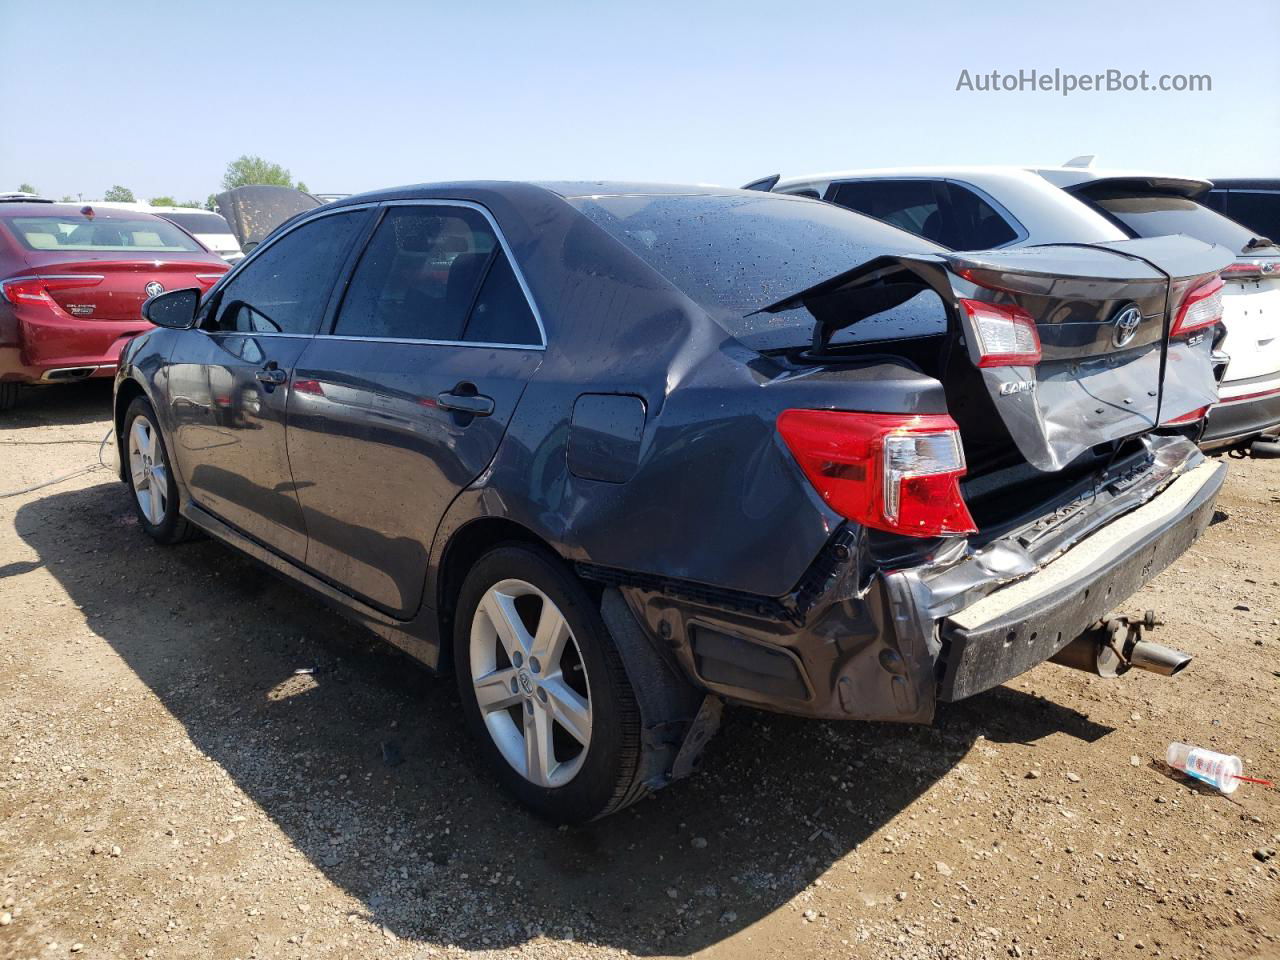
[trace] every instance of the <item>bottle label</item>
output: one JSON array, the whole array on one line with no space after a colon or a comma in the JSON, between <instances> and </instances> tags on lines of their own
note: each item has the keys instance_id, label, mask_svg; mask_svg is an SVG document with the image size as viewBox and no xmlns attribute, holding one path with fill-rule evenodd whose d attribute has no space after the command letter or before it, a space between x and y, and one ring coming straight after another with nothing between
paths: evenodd
<instances>
[{"instance_id":1,"label":"bottle label","mask_svg":"<svg viewBox=\"0 0 1280 960\"><path fill-rule=\"evenodd\" d=\"M1187 754L1185 772L1189 775L1216 786L1224 784L1225 764L1226 758L1219 754L1198 748L1192 748Z\"/></svg>"}]
</instances>

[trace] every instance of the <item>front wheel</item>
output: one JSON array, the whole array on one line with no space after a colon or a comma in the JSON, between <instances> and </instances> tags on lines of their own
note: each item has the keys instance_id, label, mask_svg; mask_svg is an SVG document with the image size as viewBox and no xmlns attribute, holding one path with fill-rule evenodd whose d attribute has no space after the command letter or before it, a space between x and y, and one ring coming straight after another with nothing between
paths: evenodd
<instances>
[{"instance_id":1,"label":"front wheel","mask_svg":"<svg viewBox=\"0 0 1280 960\"><path fill-rule=\"evenodd\" d=\"M166 446L153 408L145 398L139 396L130 404L125 417L125 451L128 481L140 523L148 535L158 542L167 545L177 543L190 538L194 531L178 511L178 492Z\"/></svg>"},{"instance_id":2,"label":"front wheel","mask_svg":"<svg viewBox=\"0 0 1280 960\"><path fill-rule=\"evenodd\" d=\"M619 654L589 594L557 556L522 543L497 547L477 561L462 586L455 623L454 647L457 678L466 719L504 787L540 815L560 823L583 822L615 812L646 793L637 780L641 757L640 712Z\"/></svg>"}]
</instances>

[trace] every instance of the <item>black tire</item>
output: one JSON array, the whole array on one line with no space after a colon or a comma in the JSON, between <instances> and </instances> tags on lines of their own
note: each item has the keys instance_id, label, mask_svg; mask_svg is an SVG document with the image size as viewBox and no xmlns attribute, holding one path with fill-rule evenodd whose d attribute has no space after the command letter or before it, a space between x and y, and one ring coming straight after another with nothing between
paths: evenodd
<instances>
[{"instance_id":1,"label":"black tire","mask_svg":"<svg viewBox=\"0 0 1280 960\"><path fill-rule=\"evenodd\" d=\"M643 796L646 792L637 781L642 757L641 715L623 663L591 596L562 560L545 550L522 543L502 544L481 557L470 570L461 588L454 628L454 660L461 701L468 726L502 785L533 812L556 823L581 823L611 814ZM511 578L534 586L557 605L571 631L585 669L591 715L591 732L583 761L572 779L562 786L548 787L533 783L505 759L483 719L473 684L471 662L471 636L476 610L489 588Z\"/></svg>"},{"instance_id":2,"label":"black tire","mask_svg":"<svg viewBox=\"0 0 1280 960\"><path fill-rule=\"evenodd\" d=\"M163 545L173 545L196 537L196 531L180 513L178 508L179 496L172 462L153 407L144 397L136 397L126 411L121 455L124 461L124 471L132 502L142 528L153 540ZM144 418L154 434L156 446L163 457L165 469L165 500L163 512L156 523L143 509L135 484L135 478L130 461L129 438L139 418Z\"/></svg>"},{"instance_id":3,"label":"black tire","mask_svg":"<svg viewBox=\"0 0 1280 960\"><path fill-rule=\"evenodd\" d=\"M21 385L15 382L5 382L0 384L0 412L6 411L11 409L17 404L21 387Z\"/></svg>"}]
</instances>

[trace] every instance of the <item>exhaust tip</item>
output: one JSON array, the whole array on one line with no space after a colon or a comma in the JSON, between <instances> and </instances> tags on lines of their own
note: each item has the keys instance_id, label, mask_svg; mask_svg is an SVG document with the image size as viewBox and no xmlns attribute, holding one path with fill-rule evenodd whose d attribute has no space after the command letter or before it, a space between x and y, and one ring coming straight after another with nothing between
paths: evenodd
<instances>
[{"instance_id":1,"label":"exhaust tip","mask_svg":"<svg viewBox=\"0 0 1280 960\"><path fill-rule=\"evenodd\" d=\"M1129 653L1130 666L1168 677L1176 676L1189 666L1193 658L1188 654L1165 645L1144 640L1138 640Z\"/></svg>"},{"instance_id":2,"label":"exhaust tip","mask_svg":"<svg viewBox=\"0 0 1280 960\"><path fill-rule=\"evenodd\" d=\"M57 368L46 371L41 378L44 382L63 382L83 379L87 378L97 370L97 366L85 366L81 367Z\"/></svg>"}]
</instances>

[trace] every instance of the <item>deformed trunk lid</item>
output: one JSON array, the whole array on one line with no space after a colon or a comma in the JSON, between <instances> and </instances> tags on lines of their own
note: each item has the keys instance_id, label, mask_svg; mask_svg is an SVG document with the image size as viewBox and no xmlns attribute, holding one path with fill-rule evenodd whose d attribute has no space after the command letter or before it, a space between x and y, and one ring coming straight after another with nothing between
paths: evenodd
<instances>
[{"instance_id":1,"label":"deformed trunk lid","mask_svg":"<svg viewBox=\"0 0 1280 960\"><path fill-rule=\"evenodd\" d=\"M1209 330L1170 340L1173 318L1188 292L1232 262L1231 252L1181 235L1092 245L1052 245L991 251L880 257L765 308L769 313L804 306L815 316L814 349L822 350L836 331L914 296L924 284L935 290L947 306L951 335L963 344L975 368L980 357L971 320L958 302L962 299L1017 306L1034 318L1042 345L1042 359L1037 365L978 368L991 402L1022 457L1040 471L1058 471L1095 446L1146 433L1163 423L1213 403L1217 397ZM1134 306L1142 316L1135 329L1122 330L1118 320Z\"/></svg>"},{"instance_id":2,"label":"deformed trunk lid","mask_svg":"<svg viewBox=\"0 0 1280 960\"><path fill-rule=\"evenodd\" d=\"M287 187L264 185L251 185L234 189L215 196L217 211L229 224L242 250L246 253L263 240L278 226L295 215L321 205L321 201L306 193Z\"/></svg>"}]
</instances>

